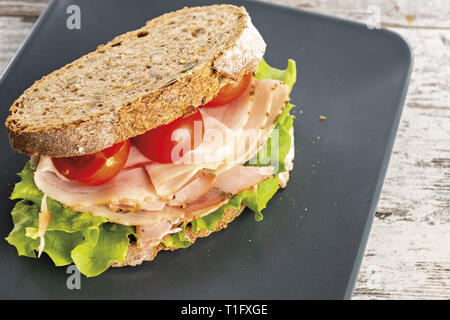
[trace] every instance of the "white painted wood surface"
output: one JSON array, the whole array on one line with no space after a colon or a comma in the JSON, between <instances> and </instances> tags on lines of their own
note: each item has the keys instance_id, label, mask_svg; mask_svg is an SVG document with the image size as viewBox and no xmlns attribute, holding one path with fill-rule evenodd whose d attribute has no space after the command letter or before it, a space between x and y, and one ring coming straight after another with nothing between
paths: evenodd
<instances>
[{"instance_id":1,"label":"white painted wood surface","mask_svg":"<svg viewBox=\"0 0 450 320\"><path fill-rule=\"evenodd\" d=\"M273 0L271 1L299 8L373 24L392 29L405 37L414 49L415 63L406 103L369 241L353 296L354 299L450 299L450 0L413 1L406 0ZM0 0L0 72L4 69L33 25L36 18L45 7L47 0Z\"/></svg>"}]
</instances>

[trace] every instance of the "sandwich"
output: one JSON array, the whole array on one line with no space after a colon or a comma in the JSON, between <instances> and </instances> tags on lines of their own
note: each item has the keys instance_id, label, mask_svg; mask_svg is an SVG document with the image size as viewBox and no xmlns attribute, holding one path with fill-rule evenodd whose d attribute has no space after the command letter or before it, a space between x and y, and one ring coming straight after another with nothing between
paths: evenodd
<instances>
[{"instance_id":1,"label":"sandwich","mask_svg":"<svg viewBox=\"0 0 450 320\"><path fill-rule=\"evenodd\" d=\"M31 157L20 174L11 195L11 200L18 200L11 213L14 226L6 240L17 249L18 255L36 258L46 253L58 267L74 263L86 277L97 276L111 267L134 266L154 259L159 251L187 248L200 238L227 227L246 207L253 212L257 221L263 220L262 211L278 189L286 187L294 158L294 135L289 94L296 80L296 63L289 58L286 69L274 69L263 59L266 44L244 8L231 5L213 5L181 9L150 20L141 28L118 36L89 53L38 80L13 103L5 123L12 148Z\"/></svg>"}]
</instances>

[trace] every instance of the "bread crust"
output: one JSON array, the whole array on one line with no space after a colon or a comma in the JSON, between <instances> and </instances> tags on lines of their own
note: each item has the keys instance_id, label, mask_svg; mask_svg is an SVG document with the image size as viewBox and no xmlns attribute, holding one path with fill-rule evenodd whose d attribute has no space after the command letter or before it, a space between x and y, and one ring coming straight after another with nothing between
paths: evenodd
<instances>
[{"instance_id":1,"label":"bread crust","mask_svg":"<svg viewBox=\"0 0 450 320\"><path fill-rule=\"evenodd\" d=\"M100 45L96 50L53 72L37 81L14 102L10 109L10 114L5 123L12 148L21 153L32 155L40 154L52 157L63 157L84 155L99 151L112 145L143 133L151 129L171 122L179 117L188 115L195 111L195 108L211 100L225 84L238 80L246 70L255 68L255 61L251 62L252 66L243 66L241 74L230 75L219 72L214 66L214 62L230 49L245 30L249 18L245 8L228 5L216 5L205 7L186 8L166 14L149 21L144 27L119 36L104 45ZM155 86L143 91L145 79L136 79L139 84L137 93L131 90L129 94L124 91L124 99L131 99L119 104L109 97L114 94L113 89L107 87L106 92L93 103L92 108L99 108L97 113L83 105L84 110L88 110L88 116L73 116L73 107L64 105L63 111L54 112L53 119L45 115L58 107L58 101L54 102L47 96L42 96L45 103L41 103L39 95L49 87L51 93L58 92L57 88L58 82L68 81L67 94L73 97L85 90L83 86L79 88L70 84L72 75L86 75L82 69L90 65L90 61L97 60L101 63L106 63L105 53L111 55L119 50L124 50L128 47L137 47L136 40L141 35L152 37L152 29L173 19L181 19L185 16L195 14L203 10L219 11L228 10L233 17L226 37L227 41L215 52L213 58L193 66L190 70L178 69L175 77L155 80ZM42 119L24 120L29 113L38 108L42 108ZM117 49L118 43L122 48ZM220 34L216 39L221 39Z\"/></svg>"}]
</instances>

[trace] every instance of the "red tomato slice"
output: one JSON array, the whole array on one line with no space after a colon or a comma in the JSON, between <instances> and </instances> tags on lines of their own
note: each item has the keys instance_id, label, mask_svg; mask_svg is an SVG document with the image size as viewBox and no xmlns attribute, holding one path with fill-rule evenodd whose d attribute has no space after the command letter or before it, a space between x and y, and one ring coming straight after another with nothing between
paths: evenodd
<instances>
[{"instance_id":1,"label":"red tomato slice","mask_svg":"<svg viewBox=\"0 0 450 320\"><path fill-rule=\"evenodd\" d=\"M221 89L215 98L202 107L214 107L222 105L229 103L234 100L242 94L247 88L250 82L252 74L247 74L238 82L226 85Z\"/></svg>"},{"instance_id":2,"label":"red tomato slice","mask_svg":"<svg viewBox=\"0 0 450 320\"><path fill-rule=\"evenodd\" d=\"M179 118L169 124L158 127L132 139L133 142L142 154L151 160L160 163L173 163L177 158L182 157L184 153L197 147L201 142L203 138L204 128L203 120L200 112L197 110L195 113L189 116ZM194 130L201 130L201 139L199 135L200 132ZM176 138L181 136L181 140ZM198 127L200 123L202 127Z\"/></svg>"},{"instance_id":3,"label":"red tomato slice","mask_svg":"<svg viewBox=\"0 0 450 320\"><path fill-rule=\"evenodd\" d=\"M93 154L81 156L58 158L52 158L53 163L58 171L69 180L80 185L91 186L99 185L107 182L114 178L124 166L127 160L130 148L130 140L115 144L108 148Z\"/></svg>"}]
</instances>

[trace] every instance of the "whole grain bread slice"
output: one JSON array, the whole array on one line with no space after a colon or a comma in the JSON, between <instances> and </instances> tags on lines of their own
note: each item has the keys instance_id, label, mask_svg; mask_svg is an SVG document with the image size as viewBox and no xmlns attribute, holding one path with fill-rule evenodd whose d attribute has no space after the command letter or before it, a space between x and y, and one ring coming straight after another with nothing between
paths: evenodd
<instances>
[{"instance_id":1,"label":"whole grain bread slice","mask_svg":"<svg viewBox=\"0 0 450 320\"><path fill-rule=\"evenodd\" d=\"M250 20L245 8L228 5L213 5L202 7L186 8L163 15L147 22L144 27L119 36L88 54L38 80L12 104L6 126L12 147L19 152L30 155L40 154L53 157L63 157L89 154L143 133L158 126L169 123L179 117L190 114L199 106L211 100L223 85L238 80L243 74L256 68L257 59L242 60L237 72L231 73L217 67L214 63L224 56L235 58L236 44L249 26Z\"/></svg>"}]
</instances>

